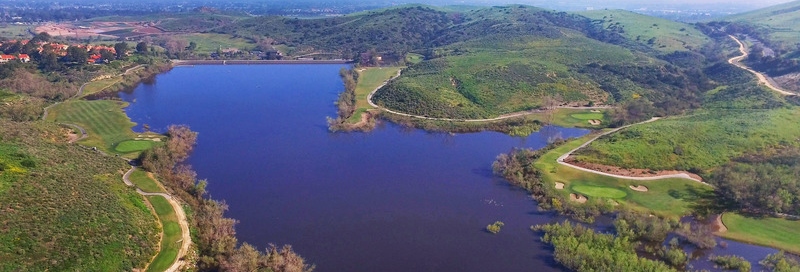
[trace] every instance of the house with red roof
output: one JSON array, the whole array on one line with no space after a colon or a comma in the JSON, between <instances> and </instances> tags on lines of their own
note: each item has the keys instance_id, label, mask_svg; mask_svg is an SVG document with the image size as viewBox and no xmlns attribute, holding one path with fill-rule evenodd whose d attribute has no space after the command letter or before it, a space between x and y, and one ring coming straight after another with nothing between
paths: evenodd
<instances>
[{"instance_id":1,"label":"house with red roof","mask_svg":"<svg viewBox=\"0 0 800 272\"><path fill-rule=\"evenodd\" d=\"M12 55L7 55L3 54L1 55L0 56L0 63L6 63L8 62L16 59L16 57Z\"/></svg>"},{"instance_id":2,"label":"house with red roof","mask_svg":"<svg viewBox=\"0 0 800 272\"><path fill-rule=\"evenodd\" d=\"M30 59L29 55L25 54L20 54L19 53L18 58L21 62L26 63L30 61Z\"/></svg>"}]
</instances>

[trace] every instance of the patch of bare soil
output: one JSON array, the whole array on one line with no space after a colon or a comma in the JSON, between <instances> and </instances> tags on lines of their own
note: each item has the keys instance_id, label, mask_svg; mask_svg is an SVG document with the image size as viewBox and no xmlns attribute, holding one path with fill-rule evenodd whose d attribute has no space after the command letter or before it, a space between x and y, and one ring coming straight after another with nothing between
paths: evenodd
<instances>
[{"instance_id":1,"label":"patch of bare soil","mask_svg":"<svg viewBox=\"0 0 800 272\"><path fill-rule=\"evenodd\" d=\"M684 173L698 180L703 180L699 175L685 171L671 170L666 170L656 171L648 169L623 168L615 166L611 166L599 164L576 161L573 157L569 157L564 160L564 162L584 168L611 174L632 177L651 177Z\"/></svg>"},{"instance_id":2,"label":"patch of bare soil","mask_svg":"<svg viewBox=\"0 0 800 272\"><path fill-rule=\"evenodd\" d=\"M602 124L602 121L600 120L589 120L588 123L594 126L597 126Z\"/></svg>"},{"instance_id":3,"label":"patch of bare soil","mask_svg":"<svg viewBox=\"0 0 800 272\"><path fill-rule=\"evenodd\" d=\"M570 195L570 200L579 203L585 203L588 199L584 196L573 193L571 194Z\"/></svg>"},{"instance_id":4,"label":"patch of bare soil","mask_svg":"<svg viewBox=\"0 0 800 272\"><path fill-rule=\"evenodd\" d=\"M73 143L77 141L78 140L80 136L72 131L68 131L66 135L68 139L68 143Z\"/></svg>"},{"instance_id":5,"label":"patch of bare soil","mask_svg":"<svg viewBox=\"0 0 800 272\"><path fill-rule=\"evenodd\" d=\"M565 184L560 182L555 182L555 189L559 190L563 190L565 186Z\"/></svg>"},{"instance_id":6,"label":"patch of bare soil","mask_svg":"<svg viewBox=\"0 0 800 272\"><path fill-rule=\"evenodd\" d=\"M727 228L722 220L722 214L717 214L719 215L712 216L710 221L708 224L711 229L712 232L717 233L723 233L727 231L728 230Z\"/></svg>"},{"instance_id":7,"label":"patch of bare soil","mask_svg":"<svg viewBox=\"0 0 800 272\"><path fill-rule=\"evenodd\" d=\"M649 190L646 186L640 185L635 186L631 185L628 187L632 190L639 192L648 192Z\"/></svg>"}]
</instances>

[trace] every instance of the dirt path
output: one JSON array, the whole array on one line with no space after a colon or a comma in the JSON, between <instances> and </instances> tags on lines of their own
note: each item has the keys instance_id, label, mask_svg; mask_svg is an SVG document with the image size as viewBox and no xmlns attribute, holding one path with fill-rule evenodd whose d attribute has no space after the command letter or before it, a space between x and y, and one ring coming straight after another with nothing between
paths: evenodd
<instances>
[{"instance_id":1,"label":"dirt path","mask_svg":"<svg viewBox=\"0 0 800 272\"><path fill-rule=\"evenodd\" d=\"M185 262L180 260L183 258L188 251L191 244L191 237L187 218L182 207L171 195L164 193L147 193L138 188L136 188L137 193L144 196L162 196L168 201L175 211L178 218L182 234L182 244L174 263L166 270L170 272L175 271L179 271L179 269ZM123 182L130 187L136 187L130 180L129 177L137 168L134 166L123 175Z\"/></svg>"},{"instance_id":2,"label":"dirt path","mask_svg":"<svg viewBox=\"0 0 800 272\"><path fill-rule=\"evenodd\" d=\"M643 124L659 120L661 118L655 117L652 119L638 123L624 126L610 130L595 137L574 149L564 154L557 159L557 162L562 165L582 171L610 177L632 180L647 181L671 178L681 178L688 179L708 185L708 184L685 173L644 177L632 177L612 174L585 168L564 162L570 155L578 150L587 146L601 137L635 125Z\"/></svg>"},{"instance_id":3,"label":"dirt path","mask_svg":"<svg viewBox=\"0 0 800 272\"><path fill-rule=\"evenodd\" d=\"M783 95L792 96L798 95L798 94L786 91L781 89L772 83L767 76L752 69L741 63L741 60L745 59L749 54L746 49L743 43L734 36L730 35L728 36L739 44L739 50L742 54L742 55L729 59L728 62L755 75L760 83L763 84L774 91L779 93Z\"/></svg>"},{"instance_id":4,"label":"dirt path","mask_svg":"<svg viewBox=\"0 0 800 272\"><path fill-rule=\"evenodd\" d=\"M540 110L534 110L511 113L494 118L480 119L462 119L440 118L429 117L398 112L375 104L372 100L373 95L391 81L402 75L402 70L399 70L396 75L381 84L368 94L367 101L372 107L397 115L427 120L458 122L487 122L496 121L529 115L544 112ZM613 108L610 106L580 107L568 107L564 106L556 108L581 109L606 109Z\"/></svg>"}]
</instances>

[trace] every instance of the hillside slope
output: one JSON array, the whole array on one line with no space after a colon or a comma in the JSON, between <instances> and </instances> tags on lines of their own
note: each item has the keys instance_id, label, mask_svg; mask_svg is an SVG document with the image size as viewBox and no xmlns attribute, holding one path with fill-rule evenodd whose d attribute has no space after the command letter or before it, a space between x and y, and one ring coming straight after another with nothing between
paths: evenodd
<instances>
[{"instance_id":1,"label":"hillside slope","mask_svg":"<svg viewBox=\"0 0 800 272\"><path fill-rule=\"evenodd\" d=\"M693 25L645 15L623 10L595 10L577 13L602 23L605 28L619 33L630 39L649 46L663 53L671 53L677 51L689 51L701 48L705 44L710 42L710 38L694 27Z\"/></svg>"},{"instance_id":2,"label":"hillside slope","mask_svg":"<svg viewBox=\"0 0 800 272\"><path fill-rule=\"evenodd\" d=\"M317 56L324 55L356 59L364 65L372 65L376 54L381 56L384 64L405 59L406 54L412 52L423 55L425 60L408 68L399 79L386 86L374 96L375 102L391 109L416 115L450 118L487 118L513 112L543 107L547 99L549 104L577 106L611 104L643 97L648 101L658 103L665 112L674 113L697 104L697 91L709 86L701 86L704 78L699 71L691 71L669 63L673 59L691 59L693 63L702 62L703 57L688 50L703 46L706 37L693 29L680 31L684 27L654 19L677 32L686 32L681 38L680 48L672 47L668 50L626 37L624 31L607 28L604 24L576 14L549 11L524 5L498 7L446 9L423 6L409 6L365 12L341 17L317 19L296 19L277 17L254 18L214 30L229 35L262 35L272 39L280 48L291 48L294 56Z\"/></svg>"},{"instance_id":3,"label":"hillside slope","mask_svg":"<svg viewBox=\"0 0 800 272\"><path fill-rule=\"evenodd\" d=\"M155 254L158 238L157 222L142 198L121 182L122 170L128 166L122 160L110 159L97 153L66 142L66 130L51 123L19 123L0 119L0 166L0 251L0 271L128 271L144 267Z\"/></svg>"}]
</instances>

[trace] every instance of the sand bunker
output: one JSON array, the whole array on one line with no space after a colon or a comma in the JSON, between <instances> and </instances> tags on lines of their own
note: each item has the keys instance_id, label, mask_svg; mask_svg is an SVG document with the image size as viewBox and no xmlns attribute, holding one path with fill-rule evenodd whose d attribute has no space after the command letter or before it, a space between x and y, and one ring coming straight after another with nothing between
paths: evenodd
<instances>
[{"instance_id":1,"label":"sand bunker","mask_svg":"<svg viewBox=\"0 0 800 272\"><path fill-rule=\"evenodd\" d=\"M632 185L628 187L631 188L629 189L640 192L645 192L649 191L648 188L642 185L640 185L634 186Z\"/></svg>"},{"instance_id":2,"label":"sand bunker","mask_svg":"<svg viewBox=\"0 0 800 272\"><path fill-rule=\"evenodd\" d=\"M576 194L572 193L574 194L570 194L570 200L576 202L580 203L584 203L588 200L585 196Z\"/></svg>"},{"instance_id":3,"label":"sand bunker","mask_svg":"<svg viewBox=\"0 0 800 272\"><path fill-rule=\"evenodd\" d=\"M600 120L591 120L587 121L590 122L588 123L594 126L601 125L602 123L602 121Z\"/></svg>"},{"instance_id":4,"label":"sand bunker","mask_svg":"<svg viewBox=\"0 0 800 272\"><path fill-rule=\"evenodd\" d=\"M555 182L555 189L559 190L563 190L565 186L565 184L560 182Z\"/></svg>"}]
</instances>

